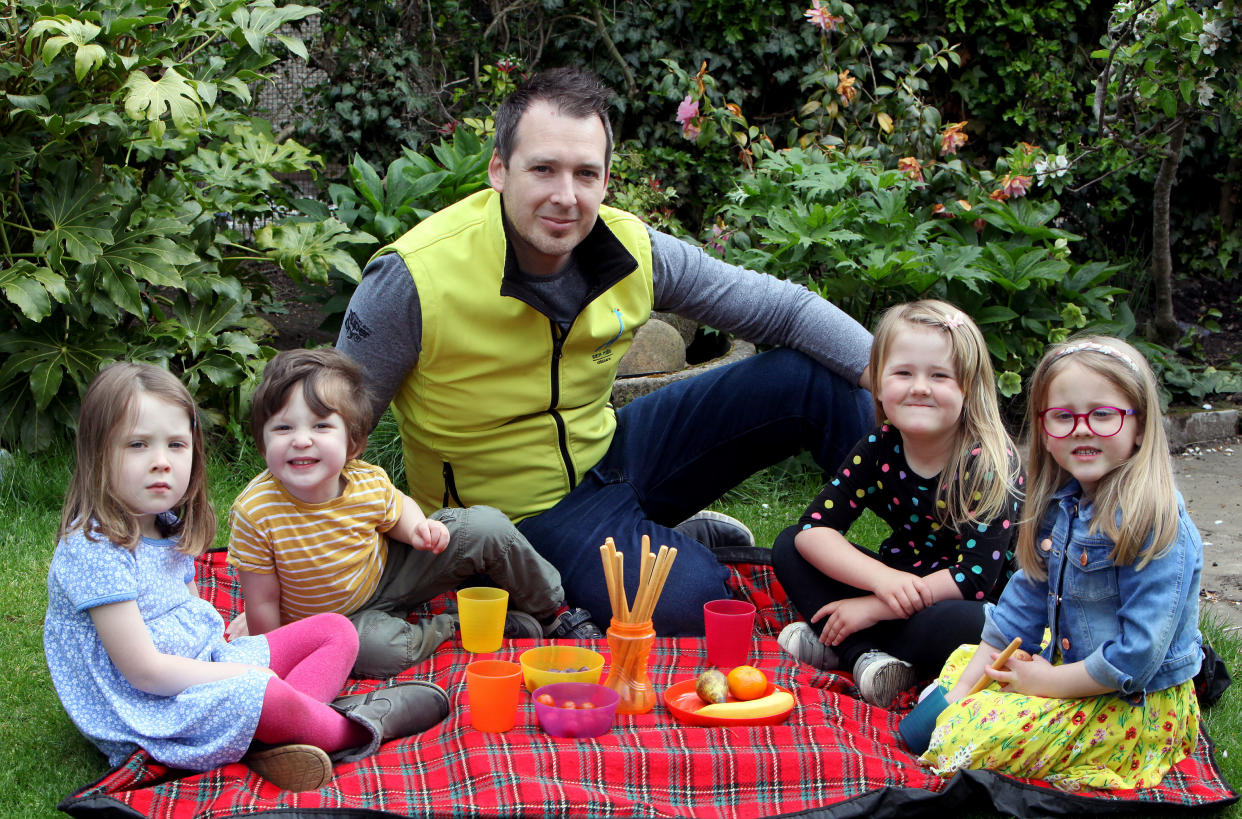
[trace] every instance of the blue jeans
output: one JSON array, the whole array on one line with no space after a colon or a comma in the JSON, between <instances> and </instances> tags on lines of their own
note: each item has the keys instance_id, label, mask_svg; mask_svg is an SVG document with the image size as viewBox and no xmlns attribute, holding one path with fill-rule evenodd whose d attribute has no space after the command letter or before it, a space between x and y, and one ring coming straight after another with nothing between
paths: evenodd
<instances>
[{"instance_id":1,"label":"blue jeans","mask_svg":"<svg viewBox=\"0 0 1242 819\"><path fill-rule=\"evenodd\" d=\"M636 591L643 533L650 536L654 551L664 544L679 551L652 619L660 636L703 634L702 603L729 596L725 583L728 573L708 548L670 528L712 503L751 474L807 449L826 472L831 473L873 422L871 394L834 374L799 352L780 348L667 386L620 408L616 432L609 451L576 488L551 509L519 522L518 529L560 571L568 603L588 609L596 622L606 627L611 611L598 548L611 536L625 557L625 583L631 605Z\"/></svg>"}]
</instances>

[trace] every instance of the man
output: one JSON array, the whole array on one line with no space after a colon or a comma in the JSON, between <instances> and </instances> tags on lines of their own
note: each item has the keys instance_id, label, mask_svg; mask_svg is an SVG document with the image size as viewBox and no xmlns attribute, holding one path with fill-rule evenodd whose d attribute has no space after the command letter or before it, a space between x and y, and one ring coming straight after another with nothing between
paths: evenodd
<instances>
[{"instance_id":1,"label":"man","mask_svg":"<svg viewBox=\"0 0 1242 819\"><path fill-rule=\"evenodd\" d=\"M711 259L697 247L649 229L633 215L603 206L612 146L606 90L591 73L559 68L534 76L501 105L496 115L496 147L488 169L491 187L429 217L375 256L351 301L337 346L361 364L377 397L375 417L391 402L399 421L411 495L425 508L489 504L506 512L535 547L560 570L568 599L605 624L611 611L598 548L610 536L626 555L625 572L631 596L636 588L641 534L680 550L653 620L659 634L702 634L702 603L727 596L726 571L700 541L716 541L730 522L699 518L672 529L756 471L806 448L828 472L870 426L872 412L865 371L871 336L850 317L803 287ZM678 313L760 343L789 346L670 385L616 411L607 403L619 360L653 309Z\"/></svg>"}]
</instances>

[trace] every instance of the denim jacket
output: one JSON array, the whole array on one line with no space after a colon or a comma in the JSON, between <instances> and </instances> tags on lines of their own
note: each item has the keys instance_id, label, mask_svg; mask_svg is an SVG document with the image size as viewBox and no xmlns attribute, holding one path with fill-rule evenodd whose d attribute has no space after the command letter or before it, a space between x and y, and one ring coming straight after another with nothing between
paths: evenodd
<instances>
[{"instance_id":1,"label":"denim jacket","mask_svg":"<svg viewBox=\"0 0 1242 819\"><path fill-rule=\"evenodd\" d=\"M1048 578L1043 581L1032 580L1021 570L1013 576L997 604L987 604L982 641L995 646L1005 646L1014 636L1022 636L1024 650L1037 654L1046 628L1051 630L1051 639L1041 652L1050 662L1058 650L1064 663L1084 661L1086 670L1096 682L1113 688L1134 704L1142 702L1144 692L1161 690L1194 678L1203 656L1197 620L1203 545L1179 492L1177 537L1164 553L1139 571L1134 565L1115 565L1110 558L1114 543L1102 532L1088 533L1094 506L1081 498L1081 486L1073 479L1053 496L1039 526L1036 544L1046 564Z\"/></svg>"}]
</instances>

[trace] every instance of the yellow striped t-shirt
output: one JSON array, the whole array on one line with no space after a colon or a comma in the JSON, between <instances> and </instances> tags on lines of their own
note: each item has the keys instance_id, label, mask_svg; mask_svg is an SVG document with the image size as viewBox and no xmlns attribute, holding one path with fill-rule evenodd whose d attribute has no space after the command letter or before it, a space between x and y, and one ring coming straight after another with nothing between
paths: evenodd
<instances>
[{"instance_id":1,"label":"yellow striped t-shirt","mask_svg":"<svg viewBox=\"0 0 1242 819\"><path fill-rule=\"evenodd\" d=\"M256 476L235 500L230 513L229 561L237 570L277 575L280 583L281 623L288 623L321 612L353 613L369 600L376 590L387 556L387 539L382 535L398 522L402 509L401 496L382 468L352 459L341 469L345 487L339 498L320 504L303 503L290 495L268 469Z\"/></svg>"}]
</instances>

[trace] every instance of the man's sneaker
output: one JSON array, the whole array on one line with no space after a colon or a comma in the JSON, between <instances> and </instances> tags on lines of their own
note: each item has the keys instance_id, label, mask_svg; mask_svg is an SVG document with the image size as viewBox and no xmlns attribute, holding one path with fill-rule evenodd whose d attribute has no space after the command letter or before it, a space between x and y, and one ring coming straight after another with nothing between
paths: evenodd
<instances>
[{"instance_id":1,"label":"man's sneaker","mask_svg":"<svg viewBox=\"0 0 1242 819\"><path fill-rule=\"evenodd\" d=\"M590 613L580 608L570 608L560 613L549 625L541 629L541 636L549 638L598 639L605 636L602 630L591 619Z\"/></svg>"},{"instance_id":2,"label":"man's sneaker","mask_svg":"<svg viewBox=\"0 0 1242 819\"><path fill-rule=\"evenodd\" d=\"M820 642L813 628L806 621L799 621L785 626L778 636L778 643L786 652L799 661L823 670L833 670L839 667L839 659L833 648Z\"/></svg>"},{"instance_id":3,"label":"man's sneaker","mask_svg":"<svg viewBox=\"0 0 1242 819\"><path fill-rule=\"evenodd\" d=\"M754 536L746 525L734 518L719 512L703 510L675 526L675 530L697 541L716 553L755 548Z\"/></svg>"},{"instance_id":4,"label":"man's sneaker","mask_svg":"<svg viewBox=\"0 0 1242 819\"><path fill-rule=\"evenodd\" d=\"M914 686L918 681L915 670L910 663L900 660L887 653L877 650L872 650L863 654L855 663L853 670L854 678L863 700L877 707L887 708L900 693Z\"/></svg>"},{"instance_id":5,"label":"man's sneaker","mask_svg":"<svg viewBox=\"0 0 1242 819\"><path fill-rule=\"evenodd\" d=\"M544 637L544 628L534 616L522 611L511 610L506 613L503 636L512 639L538 639Z\"/></svg>"}]
</instances>

